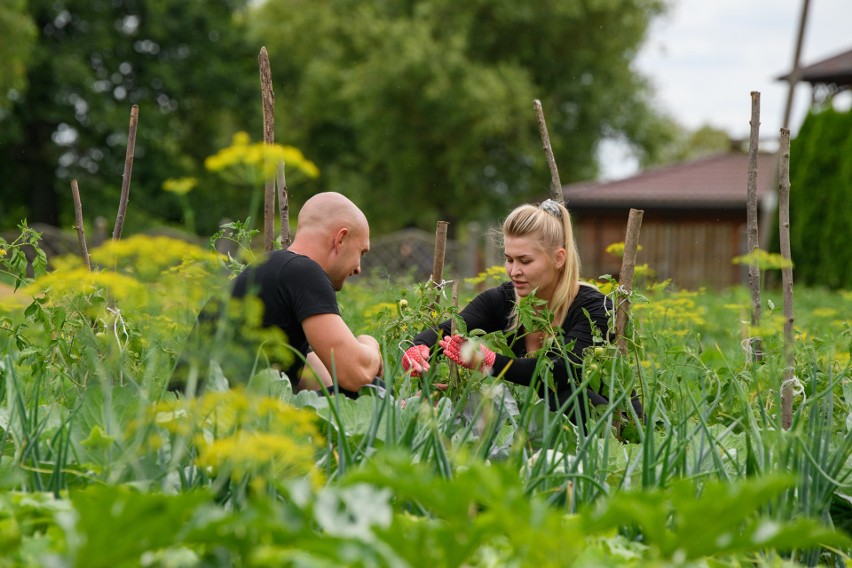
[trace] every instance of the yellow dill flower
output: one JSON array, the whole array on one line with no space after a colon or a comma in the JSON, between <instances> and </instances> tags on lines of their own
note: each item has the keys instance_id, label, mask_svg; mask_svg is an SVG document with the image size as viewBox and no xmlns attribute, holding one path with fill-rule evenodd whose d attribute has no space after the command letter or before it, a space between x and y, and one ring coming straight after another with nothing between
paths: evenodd
<instances>
[{"instance_id":1,"label":"yellow dill flower","mask_svg":"<svg viewBox=\"0 0 852 568\"><path fill-rule=\"evenodd\" d=\"M822 307L820 308L815 308L811 313L812 317L828 318L832 318L838 316L838 311L834 308Z\"/></svg>"},{"instance_id":2,"label":"yellow dill flower","mask_svg":"<svg viewBox=\"0 0 852 568\"><path fill-rule=\"evenodd\" d=\"M377 315L386 310L393 312L397 306L397 304L388 302L382 302L369 307L364 310L364 316L367 318L371 318Z\"/></svg>"},{"instance_id":3,"label":"yellow dill flower","mask_svg":"<svg viewBox=\"0 0 852 568\"><path fill-rule=\"evenodd\" d=\"M181 177L179 178L170 178L164 181L162 185L163 190L178 195L186 195L196 187L198 183L197 179L193 177Z\"/></svg>"},{"instance_id":4,"label":"yellow dill flower","mask_svg":"<svg viewBox=\"0 0 852 568\"><path fill-rule=\"evenodd\" d=\"M625 253L625 242L616 242L607 246L605 250L606 253L611 254L617 257L622 258ZM643 249L642 245L637 245L637 251L641 251Z\"/></svg>"},{"instance_id":5,"label":"yellow dill flower","mask_svg":"<svg viewBox=\"0 0 852 568\"><path fill-rule=\"evenodd\" d=\"M221 173L235 182L256 185L273 176L279 163L283 162L289 172L295 170L299 171L311 178L319 177L319 170L315 164L304 156L300 150L292 146L269 144L262 142L252 144L247 133L239 132L232 137L232 145L219 151L205 160L205 168L212 172Z\"/></svg>"},{"instance_id":6,"label":"yellow dill flower","mask_svg":"<svg viewBox=\"0 0 852 568\"><path fill-rule=\"evenodd\" d=\"M90 252L91 259L94 263L133 275L141 280L149 282L155 280L164 272L177 266L198 265L213 273L218 267L219 255L190 243L177 239L161 236L134 235L126 239L115 241L110 240Z\"/></svg>"},{"instance_id":7,"label":"yellow dill flower","mask_svg":"<svg viewBox=\"0 0 852 568\"><path fill-rule=\"evenodd\" d=\"M733 258L731 263L752 266L756 266L761 270L765 270L780 269L789 267L793 268L793 262L776 253L770 253L761 249L756 249L751 253Z\"/></svg>"},{"instance_id":8,"label":"yellow dill flower","mask_svg":"<svg viewBox=\"0 0 852 568\"><path fill-rule=\"evenodd\" d=\"M84 268L80 268L68 271L52 271L39 278L21 291L33 296L50 291L49 300L54 303L63 299L85 296L92 294L110 298L123 309L131 309L138 308L147 304L149 296L147 288L135 279L124 275L105 271L90 271Z\"/></svg>"},{"instance_id":9,"label":"yellow dill flower","mask_svg":"<svg viewBox=\"0 0 852 568\"><path fill-rule=\"evenodd\" d=\"M211 468L215 473L224 469L230 471L232 478L239 478L249 474L267 474L278 481L283 478L309 475L314 468L316 448L293 437L266 432L243 431L233 436L215 440L211 443L200 447L196 464L203 468Z\"/></svg>"}]
</instances>

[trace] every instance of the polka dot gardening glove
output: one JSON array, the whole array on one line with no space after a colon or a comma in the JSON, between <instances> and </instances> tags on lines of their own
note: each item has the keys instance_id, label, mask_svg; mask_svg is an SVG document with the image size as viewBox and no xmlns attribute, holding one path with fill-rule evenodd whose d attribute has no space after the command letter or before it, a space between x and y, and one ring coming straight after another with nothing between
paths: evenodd
<instances>
[{"instance_id":1,"label":"polka dot gardening glove","mask_svg":"<svg viewBox=\"0 0 852 568\"><path fill-rule=\"evenodd\" d=\"M402 366L405 371L415 377L419 377L430 368L428 361L430 353L429 347L425 345L413 345L404 352L402 359Z\"/></svg>"},{"instance_id":2,"label":"polka dot gardening glove","mask_svg":"<svg viewBox=\"0 0 852 568\"><path fill-rule=\"evenodd\" d=\"M442 338L439 342L445 356L457 364L466 368L488 372L495 362L496 354L484 345L475 341L471 341L459 335L453 335Z\"/></svg>"}]
</instances>

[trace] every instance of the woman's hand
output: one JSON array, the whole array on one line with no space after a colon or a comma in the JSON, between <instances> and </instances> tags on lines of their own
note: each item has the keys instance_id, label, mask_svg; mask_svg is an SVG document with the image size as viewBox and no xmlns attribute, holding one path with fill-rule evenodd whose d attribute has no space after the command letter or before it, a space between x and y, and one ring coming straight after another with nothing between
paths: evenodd
<instances>
[{"instance_id":1,"label":"woman's hand","mask_svg":"<svg viewBox=\"0 0 852 568\"><path fill-rule=\"evenodd\" d=\"M488 372L495 362L496 354L484 345L475 341L471 341L459 335L453 335L442 338L439 342L445 356L459 365L469 369L479 370L483 372Z\"/></svg>"}]
</instances>

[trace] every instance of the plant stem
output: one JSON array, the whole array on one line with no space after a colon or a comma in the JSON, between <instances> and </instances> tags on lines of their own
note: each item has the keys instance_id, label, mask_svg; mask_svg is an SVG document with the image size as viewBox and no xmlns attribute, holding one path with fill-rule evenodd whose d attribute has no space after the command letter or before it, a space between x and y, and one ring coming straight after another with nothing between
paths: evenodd
<instances>
[{"instance_id":1,"label":"plant stem","mask_svg":"<svg viewBox=\"0 0 852 568\"><path fill-rule=\"evenodd\" d=\"M286 182L285 168L285 164L282 160L277 167L277 183L278 197L281 231L281 238L282 248L286 250L290 246L291 242L289 226L289 205L288 190Z\"/></svg>"}]
</instances>

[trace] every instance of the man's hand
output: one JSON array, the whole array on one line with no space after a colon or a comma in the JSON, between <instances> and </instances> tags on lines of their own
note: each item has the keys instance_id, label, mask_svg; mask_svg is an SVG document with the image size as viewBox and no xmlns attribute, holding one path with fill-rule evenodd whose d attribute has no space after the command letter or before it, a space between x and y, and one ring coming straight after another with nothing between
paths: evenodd
<instances>
[{"instance_id":1,"label":"man's hand","mask_svg":"<svg viewBox=\"0 0 852 568\"><path fill-rule=\"evenodd\" d=\"M428 362L429 354L429 348L425 345L414 345L406 350L402 358L402 366L405 371L416 377L420 376L431 368Z\"/></svg>"},{"instance_id":2,"label":"man's hand","mask_svg":"<svg viewBox=\"0 0 852 568\"><path fill-rule=\"evenodd\" d=\"M367 347L367 350L375 353L375 356L378 361L378 369L376 372L376 377L383 377L383 360L381 355L380 346L377 340L372 336L364 334L356 337L358 342Z\"/></svg>"},{"instance_id":3,"label":"man's hand","mask_svg":"<svg viewBox=\"0 0 852 568\"><path fill-rule=\"evenodd\" d=\"M495 362L496 354L485 346L474 341L470 341L459 335L453 335L442 338L439 342L445 356L457 364L466 368L488 372Z\"/></svg>"}]
</instances>

